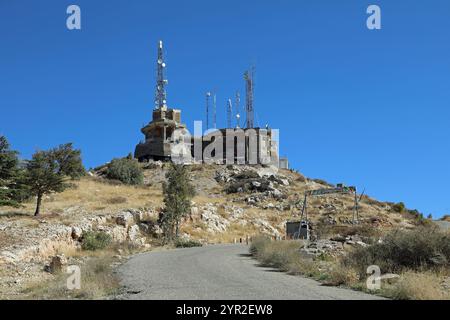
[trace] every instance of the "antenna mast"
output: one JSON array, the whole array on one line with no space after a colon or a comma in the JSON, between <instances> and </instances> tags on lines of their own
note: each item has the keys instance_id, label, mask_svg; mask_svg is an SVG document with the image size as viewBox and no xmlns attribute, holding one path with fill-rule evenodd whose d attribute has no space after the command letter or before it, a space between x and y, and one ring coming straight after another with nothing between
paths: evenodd
<instances>
[{"instance_id":1,"label":"antenna mast","mask_svg":"<svg viewBox=\"0 0 450 320\"><path fill-rule=\"evenodd\" d=\"M239 128L240 126L240 94L238 90L236 93L236 100L235 104L236 112L236 127Z\"/></svg>"},{"instance_id":2,"label":"antenna mast","mask_svg":"<svg viewBox=\"0 0 450 320\"><path fill-rule=\"evenodd\" d=\"M217 110L216 101L216 95L214 92L213 101L213 128L216 129L216 114Z\"/></svg>"},{"instance_id":3,"label":"antenna mast","mask_svg":"<svg viewBox=\"0 0 450 320\"><path fill-rule=\"evenodd\" d=\"M168 83L168 80L164 79L165 78L164 74L164 70L166 66L163 56L163 42L159 41L158 51L157 68L157 80L155 94L155 109L167 108L166 94L165 87Z\"/></svg>"},{"instance_id":4,"label":"antenna mast","mask_svg":"<svg viewBox=\"0 0 450 320\"><path fill-rule=\"evenodd\" d=\"M227 110L227 128L232 128L232 103L231 99L228 99Z\"/></svg>"},{"instance_id":5,"label":"antenna mast","mask_svg":"<svg viewBox=\"0 0 450 320\"><path fill-rule=\"evenodd\" d=\"M251 70L246 71L244 74L244 78L246 82L246 117L247 115L246 123L246 127L249 128L253 128L254 126L254 108L253 104L254 100L254 69L252 66Z\"/></svg>"},{"instance_id":6,"label":"antenna mast","mask_svg":"<svg viewBox=\"0 0 450 320\"><path fill-rule=\"evenodd\" d=\"M210 129L209 128L209 100L211 96L211 94L212 93L208 92L206 94L206 130Z\"/></svg>"}]
</instances>

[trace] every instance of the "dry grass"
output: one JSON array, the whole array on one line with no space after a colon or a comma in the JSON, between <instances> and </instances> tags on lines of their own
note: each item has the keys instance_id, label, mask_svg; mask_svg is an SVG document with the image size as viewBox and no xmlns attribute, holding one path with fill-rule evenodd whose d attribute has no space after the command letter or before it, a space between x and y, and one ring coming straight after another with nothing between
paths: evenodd
<instances>
[{"instance_id":1,"label":"dry grass","mask_svg":"<svg viewBox=\"0 0 450 320\"><path fill-rule=\"evenodd\" d=\"M443 278L434 272L421 272L407 271L401 275L400 280L395 284L385 289L384 294L394 299L407 300L450 300L450 292L443 289L441 283Z\"/></svg>"},{"instance_id":2,"label":"dry grass","mask_svg":"<svg viewBox=\"0 0 450 320\"><path fill-rule=\"evenodd\" d=\"M162 201L162 193L160 188L145 186L131 186L120 184L115 185L106 182L102 182L102 180L89 177L85 177L75 182L75 187L58 194L53 194L45 198L42 205L42 209L43 215L54 214L60 214L64 212L69 208L79 208L89 212L110 211L114 212L132 207L143 207L160 205ZM33 200L25 203L23 208L19 209L20 214L26 214L30 215L34 214L35 204ZM4 207L2 211L8 211L13 209Z\"/></svg>"},{"instance_id":3,"label":"dry grass","mask_svg":"<svg viewBox=\"0 0 450 320\"><path fill-rule=\"evenodd\" d=\"M325 285L337 286L341 286L341 285L349 287L353 287L357 285L360 279L358 274L353 268L344 267L340 264L336 264L327 275L327 279L325 281Z\"/></svg>"},{"instance_id":4,"label":"dry grass","mask_svg":"<svg viewBox=\"0 0 450 320\"><path fill-rule=\"evenodd\" d=\"M368 292L365 285L366 278L360 276L356 269L345 266L337 260L325 261L320 261L320 259L305 259L300 256L298 251L302 243L298 241L271 241L270 239L262 237L256 237L251 246L250 251L257 260L261 262L261 265L275 268L296 275L301 275L313 278L320 281L326 285L335 286L344 286ZM390 284L383 281L381 290L378 293L387 297L395 299L428 300L433 299L437 300L450 299L450 293L448 289L444 289L443 284L444 280L449 278L449 270L445 268L431 271L408 271L401 273L399 281Z\"/></svg>"},{"instance_id":5,"label":"dry grass","mask_svg":"<svg viewBox=\"0 0 450 320\"><path fill-rule=\"evenodd\" d=\"M67 290L67 282L68 274L62 273L55 275L54 279L43 283L39 282L29 285L23 292L22 299L49 299L53 300L60 299L103 299L117 292L119 288L119 281L117 277L113 272L111 264L115 261L109 257L89 259L86 263L80 266L81 272L81 288L74 290Z\"/></svg>"},{"instance_id":6,"label":"dry grass","mask_svg":"<svg viewBox=\"0 0 450 320\"><path fill-rule=\"evenodd\" d=\"M272 267L295 274L302 274L306 271L302 268L306 266L310 269L313 265L309 265L309 262L303 261L300 257L299 250L303 244L303 242L290 240L282 241L272 241L268 238L263 236L259 236L254 238L250 248L250 251L255 258L264 266Z\"/></svg>"},{"instance_id":7,"label":"dry grass","mask_svg":"<svg viewBox=\"0 0 450 320\"><path fill-rule=\"evenodd\" d=\"M122 256L127 256L141 252L143 249L132 244L127 242L123 243L114 243L105 249L93 251L86 251L76 247L67 245L62 245L54 248L55 250L53 254L63 254L72 261L78 261L75 263L68 263L71 265L75 264L79 266L81 270L81 288L78 290L68 290L66 283L69 275L64 273L60 273L53 276L50 280L42 281L41 279L27 285L18 299L105 299L118 292L120 287L119 280L114 271L114 265L119 263L118 254Z\"/></svg>"}]
</instances>

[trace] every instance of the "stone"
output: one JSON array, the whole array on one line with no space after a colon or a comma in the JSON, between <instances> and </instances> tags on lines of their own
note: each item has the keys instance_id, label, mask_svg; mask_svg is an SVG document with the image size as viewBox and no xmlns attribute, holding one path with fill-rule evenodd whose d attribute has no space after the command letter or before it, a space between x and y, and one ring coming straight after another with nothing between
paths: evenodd
<instances>
[{"instance_id":1,"label":"stone","mask_svg":"<svg viewBox=\"0 0 450 320\"><path fill-rule=\"evenodd\" d=\"M118 242L123 242L127 240L127 229L120 225L119 226L115 226L112 228L106 231L111 237L113 241Z\"/></svg>"},{"instance_id":2,"label":"stone","mask_svg":"<svg viewBox=\"0 0 450 320\"><path fill-rule=\"evenodd\" d=\"M138 225L134 225L130 227L128 231L127 239L131 242L138 245L144 245L145 241L145 238L141 237L140 231Z\"/></svg>"},{"instance_id":3,"label":"stone","mask_svg":"<svg viewBox=\"0 0 450 320\"><path fill-rule=\"evenodd\" d=\"M205 222L207 226L207 231L210 232L222 232L226 231L230 223L230 222L221 216L217 213L217 208L210 203L209 203L202 207L201 220Z\"/></svg>"},{"instance_id":4,"label":"stone","mask_svg":"<svg viewBox=\"0 0 450 320\"><path fill-rule=\"evenodd\" d=\"M133 215L129 212L123 212L116 216L116 223L127 228L129 226L134 223L134 219Z\"/></svg>"},{"instance_id":5,"label":"stone","mask_svg":"<svg viewBox=\"0 0 450 320\"><path fill-rule=\"evenodd\" d=\"M61 255L57 255L53 257L48 267L48 271L53 274L58 273L63 271L63 267L67 265L67 259L63 254Z\"/></svg>"},{"instance_id":6,"label":"stone","mask_svg":"<svg viewBox=\"0 0 450 320\"><path fill-rule=\"evenodd\" d=\"M252 181L251 183L253 187L257 188L261 187L261 183L257 181Z\"/></svg>"},{"instance_id":7,"label":"stone","mask_svg":"<svg viewBox=\"0 0 450 320\"><path fill-rule=\"evenodd\" d=\"M72 239L77 240L81 239L82 238L83 230L79 227L72 227L72 230L71 235Z\"/></svg>"}]
</instances>

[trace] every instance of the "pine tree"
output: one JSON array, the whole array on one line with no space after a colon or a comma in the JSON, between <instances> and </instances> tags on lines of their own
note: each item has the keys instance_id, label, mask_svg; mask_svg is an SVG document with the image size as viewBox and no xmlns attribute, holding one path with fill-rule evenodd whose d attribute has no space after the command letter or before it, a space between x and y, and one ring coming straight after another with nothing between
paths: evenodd
<instances>
[{"instance_id":1,"label":"pine tree","mask_svg":"<svg viewBox=\"0 0 450 320\"><path fill-rule=\"evenodd\" d=\"M81 152L78 150L73 150L71 144L66 144L48 151L38 151L33 155L31 160L27 162L23 182L28 188L31 194L37 197L35 216L39 216L43 195L55 192L61 192L70 187L71 185L67 180L80 178L85 172L81 159Z\"/></svg>"},{"instance_id":2,"label":"pine tree","mask_svg":"<svg viewBox=\"0 0 450 320\"><path fill-rule=\"evenodd\" d=\"M182 218L186 216L190 211L191 203L191 199L195 194L195 190L190 181L189 171L186 166L172 163L166 175L166 181L163 185L163 189L165 209L161 219L161 223L166 241L170 241L179 236L179 226Z\"/></svg>"},{"instance_id":3,"label":"pine tree","mask_svg":"<svg viewBox=\"0 0 450 320\"><path fill-rule=\"evenodd\" d=\"M18 202L15 196L18 190L17 181L16 181L18 173L18 162L17 152L10 149L10 146L5 136L0 136L0 206L18 206Z\"/></svg>"}]
</instances>

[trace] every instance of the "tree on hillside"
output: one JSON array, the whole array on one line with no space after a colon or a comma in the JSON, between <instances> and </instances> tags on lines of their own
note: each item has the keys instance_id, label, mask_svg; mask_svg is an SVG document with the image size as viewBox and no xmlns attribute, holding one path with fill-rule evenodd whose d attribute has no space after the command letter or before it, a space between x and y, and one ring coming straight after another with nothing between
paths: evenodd
<instances>
[{"instance_id":1,"label":"tree on hillside","mask_svg":"<svg viewBox=\"0 0 450 320\"><path fill-rule=\"evenodd\" d=\"M106 173L106 177L109 179L122 181L120 182L131 185L140 185L144 183L144 178L143 171L137 160L129 156L125 158L115 159L114 158L108 166Z\"/></svg>"},{"instance_id":2,"label":"tree on hillside","mask_svg":"<svg viewBox=\"0 0 450 320\"><path fill-rule=\"evenodd\" d=\"M195 194L195 190L190 181L189 172L186 166L172 163L166 175L166 182L163 183L163 191L165 208L161 218L161 222L164 234L165 240L170 241L179 236L179 227L181 219L187 215L190 211L191 203L191 199Z\"/></svg>"},{"instance_id":3,"label":"tree on hillside","mask_svg":"<svg viewBox=\"0 0 450 320\"><path fill-rule=\"evenodd\" d=\"M0 136L0 206L17 206L18 202L16 198L16 194L18 193L19 186L17 185L18 167L19 161L17 156L17 152L10 149L10 146L5 136Z\"/></svg>"},{"instance_id":4,"label":"tree on hillside","mask_svg":"<svg viewBox=\"0 0 450 320\"><path fill-rule=\"evenodd\" d=\"M37 197L35 216L39 216L42 200L44 195L54 192L61 192L73 185L67 181L81 177L85 172L81 159L81 152L73 149L71 144L66 144L47 151L37 151L32 157L32 159L27 162L23 182L27 187L32 195Z\"/></svg>"},{"instance_id":5,"label":"tree on hillside","mask_svg":"<svg viewBox=\"0 0 450 320\"><path fill-rule=\"evenodd\" d=\"M71 177L73 179L78 178L86 174L85 169L82 164L81 157L81 151L73 149L73 143L68 143L59 146L58 148L51 149L49 153L52 160L57 163L58 169L57 173Z\"/></svg>"}]
</instances>

